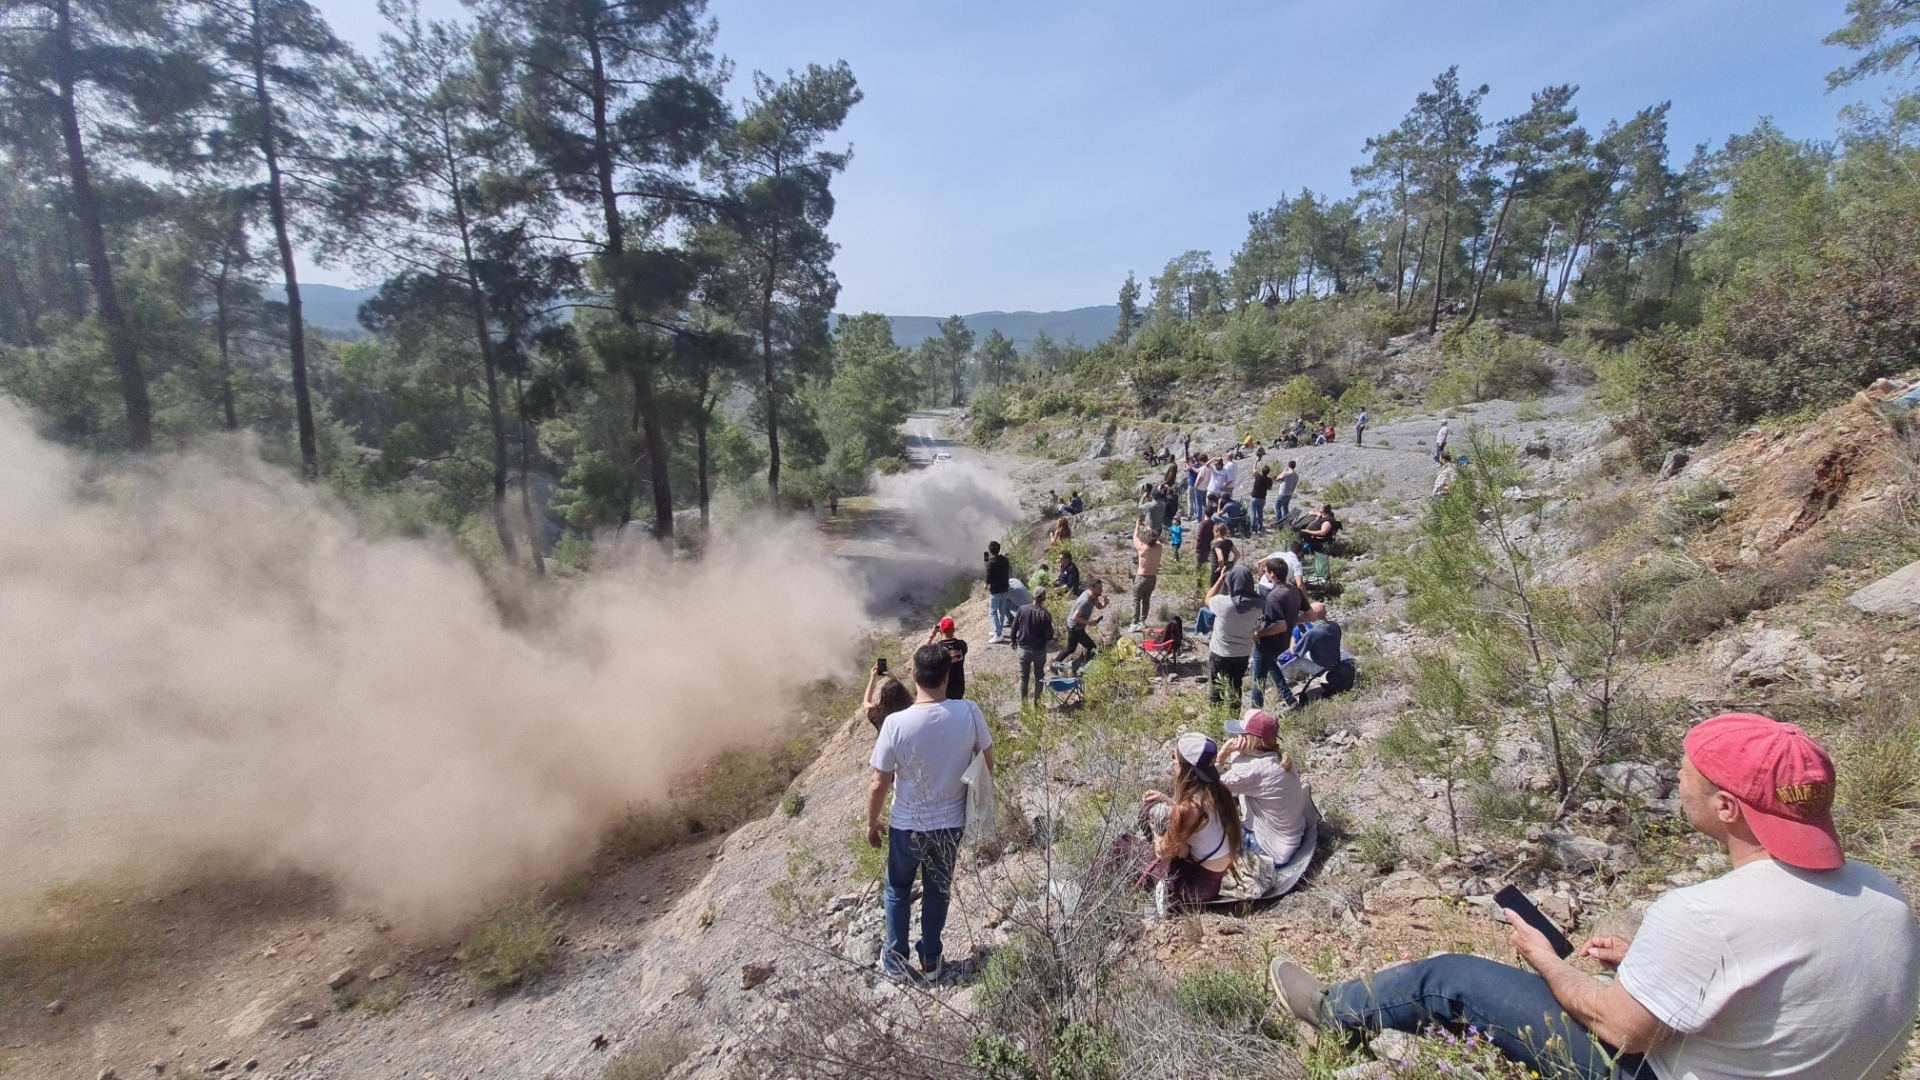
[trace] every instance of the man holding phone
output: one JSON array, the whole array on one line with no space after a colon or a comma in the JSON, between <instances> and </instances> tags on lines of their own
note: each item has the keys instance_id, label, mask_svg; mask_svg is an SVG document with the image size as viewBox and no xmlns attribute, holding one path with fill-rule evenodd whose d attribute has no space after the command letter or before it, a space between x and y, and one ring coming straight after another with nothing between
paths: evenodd
<instances>
[{"instance_id":1,"label":"man holding phone","mask_svg":"<svg viewBox=\"0 0 1920 1080\"><path fill-rule=\"evenodd\" d=\"M1690 824L1725 850L1733 869L1717 878L1668 892L1652 903L1634 937L1593 937L1580 952L1618 975L1606 980L1578 971L1520 911L1507 909L1513 947L1539 974L1474 956L1445 954L1327 987L1290 959L1274 960L1269 979L1291 1012L1310 1025L1352 1033L1476 1027L1505 1055L1543 1077L1568 1080L1792 1077L1807 1080L1885 1080L1896 1069L1911 1034L1920 992L1920 933L1907 900L1885 873L1844 856L1831 814L1836 775L1826 750L1796 727L1753 714L1726 714L1696 725L1685 737L1678 801Z\"/></svg>"}]
</instances>

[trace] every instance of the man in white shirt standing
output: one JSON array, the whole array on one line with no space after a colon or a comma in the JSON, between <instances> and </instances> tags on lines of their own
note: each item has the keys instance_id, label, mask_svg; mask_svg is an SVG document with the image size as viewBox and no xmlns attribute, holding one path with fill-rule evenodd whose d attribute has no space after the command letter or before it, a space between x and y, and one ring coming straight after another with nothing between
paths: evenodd
<instances>
[{"instance_id":1,"label":"man in white shirt standing","mask_svg":"<svg viewBox=\"0 0 1920 1080\"><path fill-rule=\"evenodd\" d=\"M1208 496L1223 503L1232 495L1236 481L1236 467L1230 458L1216 458L1212 463L1212 474L1207 487Z\"/></svg>"},{"instance_id":2,"label":"man in white shirt standing","mask_svg":"<svg viewBox=\"0 0 1920 1080\"><path fill-rule=\"evenodd\" d=\"M1353 1032L1475 1026L1506 1055L1544 1077L1583 1080L1618 1077L1697 1080L1761 1076L1807 1080L1886 1080L1897 1066L1913 1028L1920 987L1920 937L1912 911L1896 885L1878 869L1846 859L1832 823L1834 771L1826 750L1796 727L1752 714L1726 714L1696 725L1685 738L1678 797L1688 822L1727 851L1733 869L1714 880L1668 892L1652 904L1633 939L1595 937L1582 950L1619 974L1612 980L1590 977L1559 957L1545 937L1509 910L1513 945L1539 975L1470 955L1442 955L1325 988L1298 964L1276 959L1269 976L1288 1008L1308 1023Z\"/></svg>"},{"instance_id":3,"label":"man in white shirt standing","mask_svg":"<svg viewBox=\"0 0 1920 1080\"><path fill-rule=\"evenodd\" d=\"M922 880L921 937L918 946L922 977L930 981L939 978L942 956L941 938L948 912L955 860L966 817L967 789L962 780L976 753L984 754L987 767L992 770L991 737L980 708L972 701L945 697L952 659L941 644L928 644L916 651L912 660L917 696L913 706L885 718L873 749L867 818L869 846L888 850L883 901L887 935L880 966L889 976L906 976L913 884L917 874ZM894 805L883 837L880 819L891 791Z\"/></svg>"}]
</instances>

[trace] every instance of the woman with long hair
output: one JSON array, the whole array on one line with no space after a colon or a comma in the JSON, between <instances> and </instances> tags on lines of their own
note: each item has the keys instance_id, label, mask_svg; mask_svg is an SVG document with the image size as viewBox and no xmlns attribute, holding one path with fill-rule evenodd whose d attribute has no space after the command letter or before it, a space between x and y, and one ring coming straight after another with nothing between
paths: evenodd
<instances>
[{"instance_id":1,"label":"woman with long hair","mask_svg":"<svg viewBox=\"0 0 1920 1080\"><path fill-rule=\"evenodd\" d=\"M1160 821L1158 807L1166 807L1164 826L1155 828L1154 852L1159 865L1164 868L1168 902L1180 904L1202 904L1218 897L1226 874L1240 854L1242 846L1242 822L1234 795L1222 784L1217 765L1218 745L1205 735L1191 732L1180 735L1173 755L1175 774L1172 795L1149 789L1143 797L1143 809L1154 822Z\"/></svg>"},{"instance_id":2,"label":"woman with long hair","mask_svg":"<svg viewBox=\"0 0 1920 1080\"><path fill-rule=\"evenodd\" d=\"M890 674L883 674L877 660L872 669L863 699L866 718L878 732L887 716L911 707L914 701L914 693Z\"/></svg>"}]
</instances>

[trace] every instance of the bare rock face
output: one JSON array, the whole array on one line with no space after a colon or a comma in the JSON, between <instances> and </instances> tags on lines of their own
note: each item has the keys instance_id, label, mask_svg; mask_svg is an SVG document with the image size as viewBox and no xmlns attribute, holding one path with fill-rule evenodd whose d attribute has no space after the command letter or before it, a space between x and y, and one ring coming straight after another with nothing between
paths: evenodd
<instances>
[{"instance_id":1,"label":"bare rock face","mask_svg":"<svg viewBox=\"0 0 1920 1080\"><path fill-rule=\"evenodd\" d=\"M1858 610L1871 614L1920 617L1920 561L1916 561L1857 591L1848 598L1847 603Z\"/></svg>"},{"instance_id":2,"label":"bare rock face","mask_svg":"<svg viewBox=\"0 0 1920 1080\"><path fill-rule=\"evenodd\" d=\"M1829 665L1827 659L1813 651L1799 633L1789 629L1767 628L1731 636L1715 645L1708 655L1709 662L1734 680L1748 685L1761 686L1785 681L1800 682L1819 682Z\"/></svg>"},{"instance_id":3,"label":"bare rock face","mask_svg":"<svg viewBox=\"0 0 1920 1080\"><path fill-rule=\"evenodd\" d=\"M1609 790L1631 798L1658 800L1666 797L1671 787L1664 776L1653 766L1642 763L1628 762L1618 762L1601 766L1595 771L1603 784Z\"/></svg>"}]
</instances>

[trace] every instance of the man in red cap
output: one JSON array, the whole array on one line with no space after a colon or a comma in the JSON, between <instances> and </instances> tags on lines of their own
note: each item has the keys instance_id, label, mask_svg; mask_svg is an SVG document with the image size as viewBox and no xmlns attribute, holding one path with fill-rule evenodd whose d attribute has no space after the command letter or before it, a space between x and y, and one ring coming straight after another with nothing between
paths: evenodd
<instances>
[{"instance_id":1,"label":"man in red cap","mask_svg":"<svg viewBox=\"0 0 1920 1080\"><path fill-rule=\"evenodd\" d=\"M1826 750L1795 726L1752 714L1727 714L1694 726L1685 739L1678 799L1690 824L1724 848L1733 868L1716 879L1668 892L1650 906L1634 938L1593 937L1581 951L1618 974L1611 980L1590 977L1559 956L1545 936L1508 910L1513 945L1539 975L1470 955L1442 955L1327 988L1289 959L1273 962L1270 980L1291 1011L1310 1024L1352 1032L1475 1027L1506 1055L1544 1077L1583 1080L1622 1077L1692 1080L1759 1076L1831 1080L1883 1080L1893 1074L1911 1034L1920 992L1920 932L1899 887L1877 869L1845 858L1830 815L1836 777Z\"/></svg>"},{"instance_id":2,"label":"man in red cap","mask_svg":"<svg viewBox=\"0 0 1920 1080\"><path fill-rule=\"evenodd\" d=\"M968 652L968 642L956 637L955 621L950 617L943 617L929 635L926 644L937 644L945 648L949 654L951 663L950 672L947 688L947 699L954 700L964 698L965 686L964 661Z\"/></svg>"}]
</instances>

